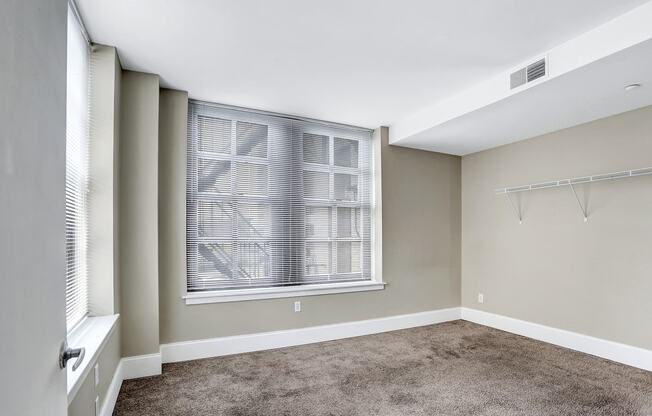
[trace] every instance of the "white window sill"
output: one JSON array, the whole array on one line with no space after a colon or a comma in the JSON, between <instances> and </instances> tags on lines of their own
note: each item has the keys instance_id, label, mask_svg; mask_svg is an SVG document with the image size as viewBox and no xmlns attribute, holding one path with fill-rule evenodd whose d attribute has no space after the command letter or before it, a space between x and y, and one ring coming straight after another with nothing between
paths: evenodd
<instances>
[{"instance_id":1,"label":"white window sill","mask_svg":"<svg viewBox=\"0 0 652 416\"><path fill-rule=\"evenodd\" d=\"M384 289L386 283L373 281L366 281L362 282L348 282L340 283L307 285L283 287L240 289L188 293L183 297L187 305L255 300L317 295L343 293L380 290Z\"/></svg>"},{"instance_id":2,"label":"white window sill","mask_svg":"<svg viewBox=\"0 0 652 416\"><path fill-rule=\"evenodd\" d=\"M68 363L66 368L67 374L67 386L68 404L70 404L74 398L81 385L95 364L109 337L114 332L119 316L118 314L98 317L87 317L68 335L67 339L69 348L85 348L85 356L80 366L75 371L71 370L76 358L71 359Z\"/></svg>"}]
</instances>

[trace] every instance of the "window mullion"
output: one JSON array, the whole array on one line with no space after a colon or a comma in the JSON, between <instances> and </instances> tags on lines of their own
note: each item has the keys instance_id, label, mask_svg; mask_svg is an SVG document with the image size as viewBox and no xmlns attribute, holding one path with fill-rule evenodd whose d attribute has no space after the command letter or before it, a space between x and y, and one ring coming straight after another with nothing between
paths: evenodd
<instances>
[{"instance_id":1,"label":"window mullion","mask_svg":"<svg viewBox=\"0 0 652 416\"><path fill-rule=\"evenodd\" d=\"M238 199L236 198L238 185L237 180L238 176L238 165L235 159L237 152L237 121L231 121L230 148L231 162L230 183L230 187L232 199L231 214L232 230L231 253L231 267L232 279L238 279L238 269L240 244L238 244L238 214L237 214L239 207Z\"/></svg>"}]
</instances>

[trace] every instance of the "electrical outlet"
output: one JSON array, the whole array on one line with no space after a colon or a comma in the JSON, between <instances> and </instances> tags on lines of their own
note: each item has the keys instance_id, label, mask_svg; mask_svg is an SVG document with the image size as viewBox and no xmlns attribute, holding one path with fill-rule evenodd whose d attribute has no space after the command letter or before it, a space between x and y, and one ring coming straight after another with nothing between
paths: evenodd
<instances>
[{"instance_id":1,"label":"electrical outlet","mask_svg":"<svg viewBox=\"0 0 652 416\"><path fill-rule=\"evenodd\" d=\"M99 385L100 380L99 367L99 363L96 363L94 367L94 373L95 387L98 387Z\"/></svg>"},{"instance_id":2,"label":"electrical outlet","mask_svg":"<svg viewBox=\"0 0 652 416\"><path fill-rule=\"evenodd\" d=\"M477 300L480 304L484 303L484 296L481 292L480 294L479 292Z\"/></svg>"},{"instance_id":3,"label":"electrical outlet","mask_svg":"<svg viewBox=\"0 0 652 416\"><path fill-rule=\"evenodd\" d=\"M300 312L301 310L301 302L299 301L295 301L294 304L294 312Z\"/></svg>"}]
</instances>

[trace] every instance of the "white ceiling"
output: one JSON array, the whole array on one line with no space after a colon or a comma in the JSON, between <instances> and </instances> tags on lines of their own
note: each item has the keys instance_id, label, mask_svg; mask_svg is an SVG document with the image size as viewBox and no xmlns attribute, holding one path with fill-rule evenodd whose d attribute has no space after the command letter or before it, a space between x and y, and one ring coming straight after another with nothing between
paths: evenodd
<instances>
[{"instance_id":1,"label":"white ceiling","mask_svg":"<svg viewBox=\"0 0 652 416\"><path fill-rule=\"evenodd\" d=\"M607 21L647 1L643 0L421 0L327 0L319 1L293 0L259 1L247 0L76 0L92 41L117 47L124 68L160 74L162 86L188 91L192 98L286 113L373 128L391 123L482 81Z\"/></svg>"},{"instance_id":2,"label":"white ceiling","mask_svg":"<svg viewBox=\"0 0 652 416\"><path fill-rule=\"evenodd\" d=\"M435 126L420 134L416 134L395 143L403 146L458 155L464 155L566 128L652 104L652 40L649 40L552 79L513 95ZM624 86L640 82L642 87L626 92Z\"/></svg>"}]
</instances>

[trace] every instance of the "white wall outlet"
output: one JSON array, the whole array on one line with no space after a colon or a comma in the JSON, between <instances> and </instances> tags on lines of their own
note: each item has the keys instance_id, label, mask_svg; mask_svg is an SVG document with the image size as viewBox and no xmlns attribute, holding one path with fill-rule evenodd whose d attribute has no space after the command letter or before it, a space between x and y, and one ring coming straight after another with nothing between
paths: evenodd
<instances>
[{"instance_id":1,"label":"white wall outlet","mask_svg":"<svg viewBox=\"0 0 652 416\"><path fill-rule=\"evenodd\" d=\"M477 300L479 304L480 302L480 304L484 303L484 295L482 293L478 293L478 297Z\"/></svg>"},{"instance_id":2,"label":"white wall outlet","mask_svg":"<svg viewBox=\"0 0 652 416\"><path fill-rule=\"evenodd\" d=\"M301 310L301 302L299 301L295 301L294 304L294 312L300 312Z\"/></svg>"},{"instance_id":3,"label":"white wall outlet","mask_svg":"<svg viewBox=\"0 0 652 416\"><path fill-rule=\"evenodd\" d=\"M99 367L99 363L96 363L94 367L94 373L95 387L98 387L100 382L100 376Z\"/></svg>"}]
</instances>

